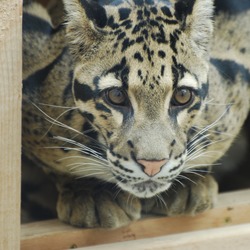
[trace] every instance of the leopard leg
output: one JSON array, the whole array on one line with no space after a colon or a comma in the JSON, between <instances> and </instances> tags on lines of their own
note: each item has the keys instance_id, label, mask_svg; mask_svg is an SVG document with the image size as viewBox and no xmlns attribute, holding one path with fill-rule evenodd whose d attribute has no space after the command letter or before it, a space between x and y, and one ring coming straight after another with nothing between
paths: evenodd
<instances>
[{"instance_id":1,"label":"leopard leg","mask_svg":"<svg viewBox=\"0 0 250 250\"><path fill-rule=\"evenodd\" d=\"M205 176L196 177L185 181L182 185L178 183L173 185L170 190L161 194L158 199L154 198L148 199L143 200L143 204L142 208L144 212L149 212L157 214L165 215L170 216L176 216L184 214L194 215L200 213L213 207L216 201L218 191L218 187L217 183L211 175L203 175Z\"/></svg>"},{"instance_id":2,"label":"leopard leg","mask_svg":"<svg viewBox=\"0 0 250 250\"><path fill-rule=\"evenodd\" d=\"M57 211L59 219L74 226L91 228L95 227L114 228L120 227L126 225L132 221L140 218L141 210L141 205L140 200L124 191L116 189L115 185L102 183L95 179L77 180L73 180L64 176L57 183L59 194L57 205Z\"/></svg>"}]
</instances>

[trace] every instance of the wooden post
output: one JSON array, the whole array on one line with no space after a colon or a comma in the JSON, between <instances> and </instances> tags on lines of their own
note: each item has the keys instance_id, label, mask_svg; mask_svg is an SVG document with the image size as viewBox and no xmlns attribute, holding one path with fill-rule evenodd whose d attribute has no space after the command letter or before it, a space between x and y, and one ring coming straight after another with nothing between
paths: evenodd
<instances>
[{"instance_id":1,"label":"wooden post","mask_svg":"<svg viewBox=\"0 0 250 250\"><path fill-rule=\"evenodd\" d=\"M21 100L22 56L22 25L22 0L0 0L0 249L11 250L18 250L20 247L20 177L21 170L20 166L21 150Z\"/></svg>"}]
</instances>

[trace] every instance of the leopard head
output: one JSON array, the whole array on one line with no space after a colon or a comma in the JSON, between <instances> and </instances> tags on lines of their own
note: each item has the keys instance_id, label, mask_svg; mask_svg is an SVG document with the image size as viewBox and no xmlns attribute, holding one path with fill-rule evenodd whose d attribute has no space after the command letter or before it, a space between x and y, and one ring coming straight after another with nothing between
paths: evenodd
<instances>
[{"instance_id":1,"label":"leopard head","mask_svg":"<svg viewBox=\"0 0 250 250\"><path fill-rule=\"evenodd\" d=\"M64 0L67 16L67 37L74 61L73 95L78 109L99 134L99 141L105 145L106 150L105 154L109 165L103 167L108 176L112 175L111 181L116 183L121 188L139 197L151 197L168 189L173 182L187 166L188 153L192 140L192 127L202 114L203 104L208 92L208 71L209 43L212 33L213 27L211 18L213 13L213 0L190 0L168 1L141 0L115 1L102 4L88 0Z\"/></svg>"}]
</instances>

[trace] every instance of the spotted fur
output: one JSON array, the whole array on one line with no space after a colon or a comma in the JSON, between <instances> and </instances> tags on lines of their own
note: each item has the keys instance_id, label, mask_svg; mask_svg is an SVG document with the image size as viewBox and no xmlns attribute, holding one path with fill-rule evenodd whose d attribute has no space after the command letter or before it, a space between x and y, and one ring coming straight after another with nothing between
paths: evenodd
<instances>
[{"instance_id":1,"label":"spotted fur","mask_svg":"<svg viewBox=\"0 0 250 250\"><path fill-rule=\"evenodd\" d=\"M89 226L117 227L139 218L142 211L146 211L169 215L200 212L212 206L217 192L217 185L211 176L200 174L220 159L225 153L238 133L249 111L250 64L248 59L250 51L248 23L250 16L250 5L245 1L234 6L232 1L216 1L215 16L213 0L167 0L161 1L147 0L111 1L63 0L66 13L66 24L54 27L46 10L37 4L31 4L26 7L24 14L24 81L23 130L23 152L27 157L53 175L59 192L57 209L59 218L76 226ZM190 100L182 106L175 99L176 91L185 89L191 95ZM115 94L125 96L124 103L118 104L110 102L109 95L111 90L116 90Z\"/></svg>"}]
</instances>

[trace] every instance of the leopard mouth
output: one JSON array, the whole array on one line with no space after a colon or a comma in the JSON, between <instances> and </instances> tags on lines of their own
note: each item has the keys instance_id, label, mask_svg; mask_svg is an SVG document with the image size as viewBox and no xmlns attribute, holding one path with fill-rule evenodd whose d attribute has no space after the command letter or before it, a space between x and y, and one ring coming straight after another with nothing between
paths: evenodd
<instances>
[{"instance_id":1,"label":"leopard mouth","mask_svg":"<svg viewBox=\"0 0 250 250\"><path fill-rule=\"evenodd\" d=\"M164 191L168 190L171 185L171 183L167 182L163 184L152 180L148 180L143 182L127 185L121 185L122 189L123 189L131 193L140 198L150 198Z\"/></svg>"}]
</instances>

